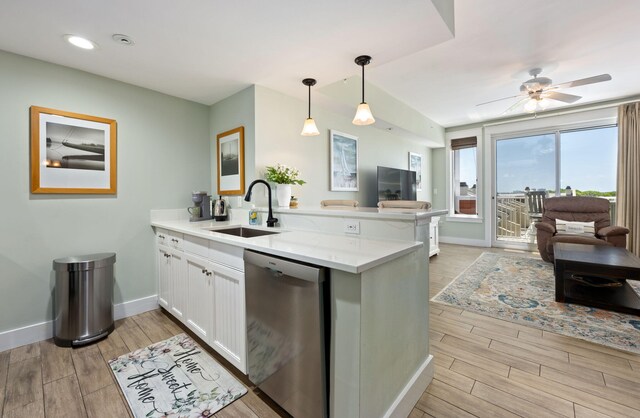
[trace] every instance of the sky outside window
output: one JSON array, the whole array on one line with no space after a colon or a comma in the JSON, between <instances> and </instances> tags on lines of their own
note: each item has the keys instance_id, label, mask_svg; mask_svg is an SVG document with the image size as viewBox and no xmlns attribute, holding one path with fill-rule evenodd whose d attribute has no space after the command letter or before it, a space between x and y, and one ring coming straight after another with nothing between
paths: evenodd
<instances>
[{"instance_id":1,"label":"sky outside window","mask_svg":"<svg viewBox=\"0 0 640 418\"><path fill-rule=\"evenodd\" d=\"M499 193L522 193L527 186L532 190L555 190L555 134L545 134L497 141L496 148L496 160L497 164L496 175L496 188Z\"/></svg>"},{"instance_id":2,"label":"sky outside window","mask_svg":"<svg viewBox=\"0 0 640 418\"><path fill-rule=\"evenodd\" d=\"M455 151L459 153L460 171L460 182L466 182L468 187L472 188L475 183L476 185L476 177L477 173L476 166L476 153L477 147L470 148L466 148Z\"/></svg>"},{"instance_id":3,"label":"sky outside window","mask_svg":"<svg viewBox=\"0 0 640 418\"><path fill-rule=\"evenodd\" d=\"M617 126L561 132L560 141L560 186L563 190L568 185L574 190L587 191L611 192L616 190ZM500 140L496 143L496 186L498 193L521 193L527 187L534 191L540 189L554 191L556 186L555 159L556 161L555 133Z\"/></svg>"},{"instance_id":4,"label":"sky outside window","mask_svg":"<svg viewBox=\"0 0 640 418\"><path fill-rule=\"evenodd\" d=\"M579 190L583 191L590 190L602 192L611 192L616 190L617 150L617 126L561 133L561 188L569 186L574 190Z\"/></svg>"}]
</instances>

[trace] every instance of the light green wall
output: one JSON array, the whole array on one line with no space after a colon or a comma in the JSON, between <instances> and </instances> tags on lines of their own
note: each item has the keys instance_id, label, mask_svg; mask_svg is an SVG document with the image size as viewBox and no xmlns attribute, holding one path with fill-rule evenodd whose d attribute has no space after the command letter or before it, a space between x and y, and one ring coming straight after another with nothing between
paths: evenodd
<instances>
[{"instance_id":1,"label":"light green wall","mask_svg":"<svg viewBox=\"0 0 640 418\"><path fill-rule=\"evenodd\" d=\"M445 148L438 148L432 150L431 154L432 158L431 162L432 192L433 196L432 201L433 207L439 209L446 208L446 179Z\"/></svg>"},{"instance_id":2,"label":"light green wall","mask_svg":"<svg viewBox=\"0 0 640 418\"><path fill-rule=\"evenodd\" d=\"M188 207L191 190L211 190L209 147L209 107L64 67L0 51L0 181L2 193L0 210L0 332L52 319L52 260L59 257L109 251L117 252L115 302L129 301L156 293L154 238L149 222L149 209ZM29 107L33 105L104 117L117 120L118 144L118 194L114 196L96 196L32 195L29 191Z\"/></svg>"},{"instance_id":3,"label":"light green wall","mask_svg":"<svg viewBox=\"0 0 640 418\"><path fill-rule=\"evenodd\" d=\"M215 104L210 107L210 141L211 173L213 194L217 194L217 161L216 157L217 147L217 135L232 129L244 126L244 141L245 153L244 157L245 165L245 185L247 186L255 177L255 90L255 86L251 86Z\"/></svg>"},{"instance_id":4,"label":"light green wall","mask_svg":"<svg viewBox=\"0 0 640 418\"><path fill-rule=\"evenodd\" d=\"M300 169L307 184L293 187L293 194L300 197L300 205L305 206L317 207L322 199L357 199L362 206L375 206L377 202L376 167L380 165L408 169L408 152L424 154L423 166L424 188L418 195L419 200L431 201L431 150L424 145L372 126L356 126L351 123L351 119L319 107L312 108L312 115L321 134L314 137L304 137L299 134L306 116L307 107L305 102L261 86L255 86L256 146L255 161L256 175L262 176L266 166L275 164L279 162ZM329 163L329 129L357 136L359 140L359 164L360 190L356 192L330 192Z\"/></svg>"}]
</instances>

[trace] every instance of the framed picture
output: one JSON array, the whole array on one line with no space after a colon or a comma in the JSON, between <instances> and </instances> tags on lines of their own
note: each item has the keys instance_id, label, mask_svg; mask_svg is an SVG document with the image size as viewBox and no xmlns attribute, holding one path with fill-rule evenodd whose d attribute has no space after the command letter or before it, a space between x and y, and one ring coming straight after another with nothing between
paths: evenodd
<instances>
[{"instance_id":1,"label":"framed picture","mask_svg":"<svg viewBox=\"0 0 640 418\"><path fill-rule=\"evenodd\" d=\"M231 195L244 194L245 189L244 172L244 127L241 127L230 130L217 135L217 174L218 194L223 195Z\"/></svg>"},{"instance_id":2,"label":"framed picture","mask_svg":"<svg viewBox=\"0 0 640 418\"><path fill-rule=\"evenodd\" d=\"M31 136L31 193L86 194L116 194L116 120L40 107L32 106L30 110Z\"/></svg>"},{"instance_id":3,"label":"framed picture","mask_svg":"<svg viewBox=\"0 0 640 418\"><path fill-rule=\"evenodd\" d=\"M416 171L416 190L421 192L422 188L422 167L423 155L415 153L409 152L409 171Z\"/></svg>"},{"instance_id":4,"label":"framed picture","mask_svg":"<svg viewBox=\"0 0 640 418\"><path fill-rule=\"evenodd\" d=\"M358 165L358 138L354 136L333 130L330 130L330 170L331 176L330 191L359 191Z\"/></svg>"}]
</instances>

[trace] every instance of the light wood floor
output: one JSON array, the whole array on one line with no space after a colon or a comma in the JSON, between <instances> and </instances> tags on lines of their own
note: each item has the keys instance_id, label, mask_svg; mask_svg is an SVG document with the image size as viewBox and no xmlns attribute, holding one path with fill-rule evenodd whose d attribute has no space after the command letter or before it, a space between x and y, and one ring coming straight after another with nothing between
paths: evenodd
<instances>
[{"instance_id":1,"label":"light wood floor","mask_svg":"<svg viewBox=\"0 0 640 418\"><path fill-rule=\"evenodd\" d=\"M569 417L640 416L640 356L602 346L440 305L431 304L430 330L431 352L435 358L435 378L412 412L409 418L444 417L536 417L559 416ZM79 349L59 348L50 340L21 347L0 353L0 417L130 417L128 408L105 360L168 338L185 331L159 310L116 321L116 330L106 339L96 344ZM440 255L430 260L430 292L432 297L465 269L484 251L499 252L503 250L444 245ZM263 395L251 388L250 381L230 369L250 389L248 394L217 413L215 417L278 417L287 415ZM214 357L224 365L225 361L214 353Z\"/></svg>"},{"instance_id":2,"label":"light wood floor","mask_svg":"<svg viewBox=\"0 0 640 418\"><path fill-rule=\"evenodd\" d=\"M430 303L430 336L431 352L435 358L435 378L412 412L410 418L441 417L512 417L516 416L533 417L640 417L640 356L576 339L476 314L471 312ZM434 296L485 251L500 252L504 250L442 245L442 252L430 262L430 294Z\"/></svg>"}]
</instances>

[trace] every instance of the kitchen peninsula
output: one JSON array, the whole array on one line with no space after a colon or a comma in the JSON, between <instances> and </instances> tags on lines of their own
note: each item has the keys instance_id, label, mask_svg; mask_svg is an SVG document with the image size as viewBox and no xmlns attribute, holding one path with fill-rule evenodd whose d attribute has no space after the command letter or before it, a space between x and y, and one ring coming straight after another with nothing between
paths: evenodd
<instances>
[{"instance_id":1,"label":"kitchen peninsula","mask_svg":"<svg viewBox=\"0 0 640 418\"><path fill-rule=\"evenodd\" d=\"M330 285L328 319L330 323L328 376L330 417L407 416L433 377L433 358L428 351L428 229L431 219L445 211L404 211L374 209L351 211L324 209L275 210L281 226L274 228L258 228L280 233L246 238L219 233L215 230L235 225L247 225L247 210L232 210L230 221L187 222L182 211L151 211L151 224L156 230L158 263L159 303L243 373L247 373L246 352L246 324L243 251L247 249L328 268ZM355 225L361 235L341 233L347 223ZM404 237L423 236L426 242Z\"/></svg>"}]
</instances>

